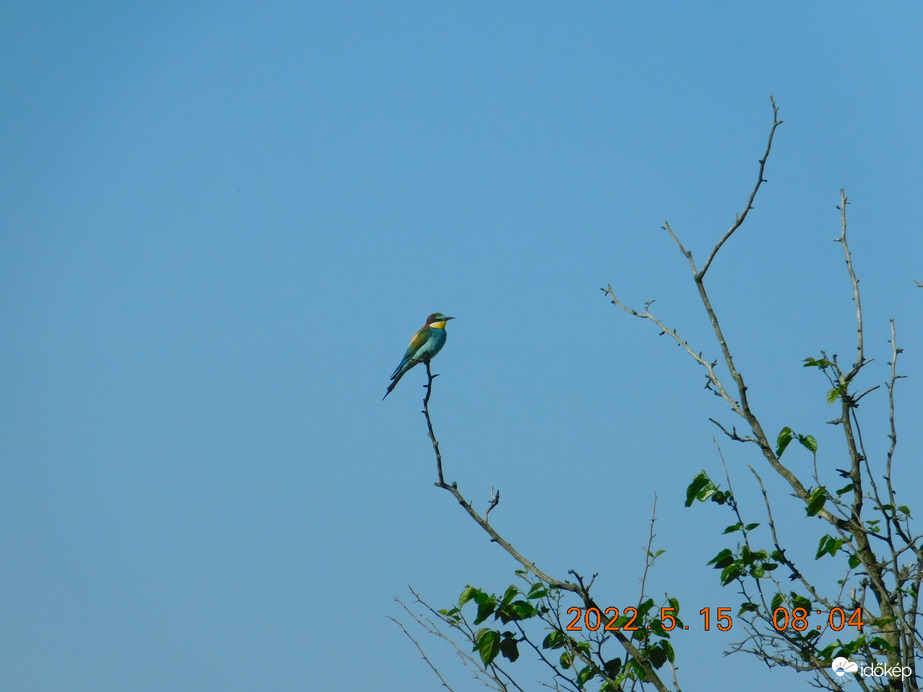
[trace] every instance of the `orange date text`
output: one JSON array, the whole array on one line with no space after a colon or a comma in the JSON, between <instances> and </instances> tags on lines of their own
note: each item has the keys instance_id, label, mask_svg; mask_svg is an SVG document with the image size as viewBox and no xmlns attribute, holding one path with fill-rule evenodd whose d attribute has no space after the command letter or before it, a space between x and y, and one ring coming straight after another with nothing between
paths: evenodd
<instances>
[{"instance_id":1,"label":"orange date text","mask_svg":"<svg viewBox=\"0 0 923 692\"><path fill-rule=\"evenodd\" d=\"M571 607L566 610L570 619L565 629L569 631L636 631L642 629L653 630L658 633L672 631L678 624L674 607L661 607L659 619L649 620L649 624L645 624L636 607L629 606L621 609L609 607L603 609L595 607ZM837 632L849 626L861 632L863 625L861 607L851 611L836 606L828 611L812 611L802 607L788 608L783 606L775 609L771 617L772 627L781 632L791 629L800 632L812 627L807 620L813 614L817 616L826 615L825 621L813 627L818 631L827 628ZM724 632L729 631L734 624L731 607L704 608L699 611L704 631L711 631L713 627ZM682 625L682 629L689 630L689 625Z\"/></svg>"}]
</instances>

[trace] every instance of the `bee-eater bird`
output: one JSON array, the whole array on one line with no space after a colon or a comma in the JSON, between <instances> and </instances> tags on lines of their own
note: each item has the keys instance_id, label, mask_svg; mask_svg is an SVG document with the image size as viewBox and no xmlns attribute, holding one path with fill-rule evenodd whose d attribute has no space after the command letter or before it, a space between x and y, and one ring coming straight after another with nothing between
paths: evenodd
<instances>
[{"instance_id":1,"label":"bee-eater bird","mask_svg":"<svg viewBox=\"0 0 923 692\"><path fill-rule=\"evenodd\" d=\"M440 313L433 313L427 318L425 326L415 333L400 363L392 375L390 384L382 400L393 390L404 374L421 362L428 363L444 346L446 339L445 323L455 317L447 317Z\"/></svg>"}]
</instances>

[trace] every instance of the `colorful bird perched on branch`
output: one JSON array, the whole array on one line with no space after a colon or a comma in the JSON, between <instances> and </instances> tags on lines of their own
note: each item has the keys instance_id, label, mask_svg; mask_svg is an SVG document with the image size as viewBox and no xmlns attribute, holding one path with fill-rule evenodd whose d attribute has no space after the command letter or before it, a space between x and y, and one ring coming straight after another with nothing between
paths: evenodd
<instances>
[{"instance_id":1,"label":"colorful bird perched on branch","mask_svg":"<svg viewBox=\"0 0 923 692\"><path fill-rule=\"evenodd\" d=\"M392 375L390 384L382 400L391 392L406 372L421 362L428 363L442 348L446 340L445 323L455 317L447 317L440 313L433 313L427 318L425 326L415 333L400 363Z\"/></svg>"}]
</instances>

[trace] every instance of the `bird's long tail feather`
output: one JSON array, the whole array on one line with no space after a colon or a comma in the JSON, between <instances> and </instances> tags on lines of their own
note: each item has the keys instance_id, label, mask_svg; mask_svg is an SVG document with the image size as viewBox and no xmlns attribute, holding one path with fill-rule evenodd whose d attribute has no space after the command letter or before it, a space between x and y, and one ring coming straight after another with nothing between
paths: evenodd
<instances>
[{"instance_id":1,"label":"bird's long tail feather","mask_svg":"<svg viewBox=\"0 0 923 692\"><path fill-rule=\"evenodd\" d=\"M403 376L407 372L414 366L417 364L417 361L407 360L401 364L392 376L392 381L388 387L386 392L382 399L383 400L390 394Z\"/></svg>"}]
</instances>

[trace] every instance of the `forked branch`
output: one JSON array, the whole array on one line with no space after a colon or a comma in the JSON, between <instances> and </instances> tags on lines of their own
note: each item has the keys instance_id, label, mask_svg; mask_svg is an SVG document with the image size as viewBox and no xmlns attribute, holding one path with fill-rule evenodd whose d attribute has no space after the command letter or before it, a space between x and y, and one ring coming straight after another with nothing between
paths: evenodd
<instances>
[{"instance_id":1,"label":"forked branch","mask_svg":"<svg viewBox=\"0 0 923 692\"><path fill-rule=\"evenodd\" d=\"M744 209L736 218L734 223L713 248L702 269L696 275L696 280L701 282L714 259L723 245L743 223L753 207L753 203L762 184L765 180L764 175L765 168L771 149L775 131L782 123L778 116L779 110L773 98L770 97L773 113L773 121L764 155L759 161L759 170L757 180Z\"/></svg>"},{"instance_id":2,"label":"forked branch","mask_svg":"<svg viewBox=\"0 0 923 692\"><path fill-rule=\"evenodd\" d=\"M848 272L851 281L853 292L853 299L856 311L857 339L857 358L850 372L841 378L841 385L849 384L855 377L866 362L864 358L864 337L862 313L859 286L859 281L854 270L851 254L847 241L847 218L846 209L849 202L843 189L840 189L841 200L838 206L841 213L841 235L834 241L842 243Z\"/></svg>"},{"instance_id":3,"label":"forked branch","mask_svg":"<svg viewBox=\"0 0 923 692\"><path fill-rule=\"evenodd\" d=\"M483 518L460 492L455 482L447 483L444 478L441 454L438 441L435 435L428 406L435 377L431 372L427 362L427 377L426 392L423 403L423 413L426 419L428 434L432 443L437 464L437 480L434 484L450 493L472 519L488 534L492 541L499 545L529 572L551 587L575 594L581 599L587 608L595 608L601 612L604 612L590 595L590 587L574 572L578 583L556 579L542 570L533 562L519 552L488 523L487 515L499 502L499 491L492 492L488 509ZM661 680L651 662L647 659L633 642L620 631L613 631L613 636L644 672L644 681L652 685L660 692L668 692L668 688ZM597 673L608 682L616 683L600 668Z\"/></svg>"}]
</instances>

